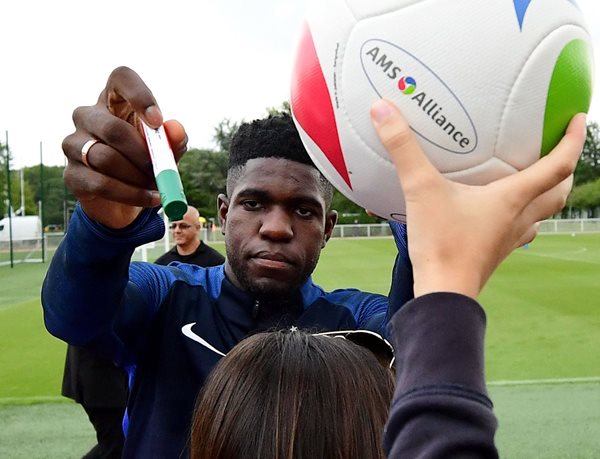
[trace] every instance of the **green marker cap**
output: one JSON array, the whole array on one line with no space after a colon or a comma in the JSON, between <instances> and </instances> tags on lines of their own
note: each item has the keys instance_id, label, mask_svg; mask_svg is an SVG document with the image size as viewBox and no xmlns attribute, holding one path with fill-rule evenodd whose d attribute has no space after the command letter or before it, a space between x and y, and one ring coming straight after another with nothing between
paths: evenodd
<instances>
[{"instance_id":1,"label":"green marker cap","mask_svg":"<svg viewBox=\"0 0 600 459\"><path fill-rule=\"evenodd\" d=\"M179 174L176 170L168 169L159 173L156 177L156 181L161 198L161 203L165 213L171 221L175 221L182 220L184 215L187 211L188 206L182 183Z\"/></svg>"}]
</instances>

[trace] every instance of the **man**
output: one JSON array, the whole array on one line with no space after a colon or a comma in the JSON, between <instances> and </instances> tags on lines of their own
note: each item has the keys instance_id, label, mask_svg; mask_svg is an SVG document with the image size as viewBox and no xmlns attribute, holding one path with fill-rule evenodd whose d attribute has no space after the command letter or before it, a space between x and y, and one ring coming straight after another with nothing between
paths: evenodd
<instances>
[{"instance_id":1,"label":"man","mask_svg":"<svg viewBox=\"0 0 600 459\"><path fill-rule=\"evenodd\" d=\"M139 116L154 128L162 123L162 116L152 95L136 73L121 67L113 72L95 107L80 107L73 113L77 130L62 143L68 162L64 179L80 201L66 237L53 258L42 292L46 326L52 333L72 343L97 349L135 371L129 406L129 429L123 457L179 457L184 449L195 393L216 361L238 341L255 330L288 325L328 330L363 327L381 330L387 319L407 298L407 293L398 282L407 271L404 257L397 258L389 311L386 298L349 289L327 293L313 284L309 277L332 231L337 215L327 209L332 189L308 160L289 159L295 138L275 123L284 122L293 132L293 126L281 118L243 127L236 137L226 194L219 197L219 215L225 235L228 258L224 266L206 269L185 265L164 267L129 261L136 245L159 238L165 228L153 209L161 200L152 187L153 179L144 142L135 126ZM422 154L410 129L389 104L380 103L373 113L376 129L397 165L407 203L409 230L417 236L411 243L411 255L416 261L414 288L419 296L411 306L420 322L411 322L402 309L393 322L419 338L406 344L398 363L399 385L387 436L391 456L411 457L431 446L429 431L446 442L448 455L465 443L462 434L449 439L444 426L453 425L461 434L464 423L481 433L477 418L465 417L455 404L470 406L470 391L482 392L481 355L452 354L463 333L460 323L422 359L421 354L445 325L426 320L439 314L430 293L447 291L474 297L509 250L535 237L534 222L550 215L564 204L570 183L559 185L573 170L585 136L582 120L576 142L567 134L565 145L522 173L485 187L470 187L445 181ZM182 126L173 120L164 124L177 157L185 151L186 137ZM496 427L488 423L490 408L484 404L486 443ZM473 363L473 375L461 379L462 360ZM427 399L432 386L436 394L440 385L447 397ZM434 413L449 413L441 422ZM452 308L443 316L452 318ZM456 384L468 387L457 391Z\"/></svg>"},{"instance_id":2,"label":"man","mask_svg":"<svg viewBox=\"0 0 600 459\"><path fill-rule=\"evenodd\" d=\"M184 215L182 220L171 222L170 227L175 243L175 247L158 258L155 263L161 265L167 265L174 261L206 267L219 265L225 262L225 258L221 253L205 244L199 237L201 226L199 220L199 213L197 209L188 205L188 210Z\"/></svg>"},{"instance_id":3,"label":"man","mask_svg":"<svg viewBox=\"0 0 600 459\"><path fill-rule=\"evenodd\" d=\"M336 223L337 214L329 209L333 190L308 157L290 117L275 117L242 125L232 142L226 193L218 197L219 218L225 237L227 258L224 265L207 269L184 264L165 267L144 263L129 263L134 248L162 236L164 226L154 209L160 202L158 193L152 190L153 178L144 141L134 126L140 116L153 128L163 121L154 97L136 73L125 67L113 71L96 105L74 110L75 132L64 140L63 148L69 162L65 171L66 183L79 200L66 237L55 254L45 280L42 294L46 326L51 333L65 341L99 351L129 369L132 380L124 457L179 457L186 454L186 442L196 393L217 361L243 338L256 331L280 327L298 327L320 330L368 328L382 333L389 313L387 297L351 289L325 292L309 279ZM411 293L411 285L400 285L408 266L401 257L396 264L392 295L398 307ZM171 120L164 125L177 158L184 153L186 138L182 125Z\"/></svg>"},{"instance_id":4,"label":"man","mask_svg":"<svg viewBox=\"0 0 600 459\"><path fill-rule=\"evenodd\" d=\"M127 372L115 365L111 360L99 357L93 351L77 346L68 345L66 356L61 394L72 399L83 407L96 433L97 444L81 459L121 459L124 442L122 423L127 404L128 388Z\"/></svg>"}]
</instances>

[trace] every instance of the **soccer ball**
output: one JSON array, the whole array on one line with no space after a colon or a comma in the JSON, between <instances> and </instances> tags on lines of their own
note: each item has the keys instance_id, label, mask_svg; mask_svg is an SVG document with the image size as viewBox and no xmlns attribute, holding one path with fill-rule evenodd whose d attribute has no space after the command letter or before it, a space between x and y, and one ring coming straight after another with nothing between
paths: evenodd
<instances>
[{"instance_id":1,"label":"soccer ball","mask_svg":"<svg viewBox=\"0 0 600 459\"><path fill-rule=\"evenodd\" d=\"M572 0L378 0L315 0L308 9L305 26L300 38L292 79L291 98L292 113L304 144L317 166L336 188L354 202L384 218L405 221L404 199L392 162L377 137L369 117L370 105L381 97L394 101L406 116L422 147L436 168L450 179L463 183L481 185L523 169L551 150L561 138L569 121L575 113L588 111L593 79L591 41L581 12Z\"/></svg>"}]
</instances>

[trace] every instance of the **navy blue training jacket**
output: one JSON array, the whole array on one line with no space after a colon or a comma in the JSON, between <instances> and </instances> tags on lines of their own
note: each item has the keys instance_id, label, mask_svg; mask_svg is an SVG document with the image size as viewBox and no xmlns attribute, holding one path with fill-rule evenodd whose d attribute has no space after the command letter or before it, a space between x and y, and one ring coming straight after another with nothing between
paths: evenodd
<instances>
[{"instance_id":1,"label":"navy blue training jacket","mask_svg":"<svg viewBox=\"0 0 600 459\"><path fill-rule=\"evenodd\" d=\"M72 344L84 346L112 359L129 370L131 393L128 405L128 422L124 458L164 457L169 458L187 457L187 439L197 391L218 360L242 339L259 330L296 326L303 329L328 330L365 328L384 333L388 319L394 311L412 296L412 280L402 228L394 228L402 256L397 257L390 300L394 307L388 309L388 297L352 289L326 292L309 279L294 296L289 308L279 312L264 311L258 301L232 284L225 276L223 266L208 268L176 263L166 267L147 263L129 262L136 246L161 238L165 227L155 211L145 210L131 226L121 230L112 230L94 222L77 206L65 238L53 258L42 289L42 301L46 326L50 333Z\"/></svg>"}]
</instances>

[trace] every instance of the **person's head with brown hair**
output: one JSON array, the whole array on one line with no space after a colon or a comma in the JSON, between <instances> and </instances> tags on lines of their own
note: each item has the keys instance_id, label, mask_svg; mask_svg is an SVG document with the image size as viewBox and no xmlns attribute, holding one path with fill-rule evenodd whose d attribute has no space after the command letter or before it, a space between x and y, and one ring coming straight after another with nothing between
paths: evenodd
<instances>
[{"instance_id":1,"label":"person's head with brown hair","mask_svg":"<svg viewBox=\"0 0 600 459\"><path fill-rule=\"evenodd\" d=\"M198 397L191 430L191 459L279 459L296 458L383 459L382 436L393 391L393 379L390 370L381 365L371 351L348 340L293 331L280 331L256 334L242 341L220 361L209 377Z\"/></svg>"}]
</instances>

